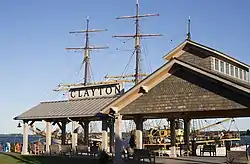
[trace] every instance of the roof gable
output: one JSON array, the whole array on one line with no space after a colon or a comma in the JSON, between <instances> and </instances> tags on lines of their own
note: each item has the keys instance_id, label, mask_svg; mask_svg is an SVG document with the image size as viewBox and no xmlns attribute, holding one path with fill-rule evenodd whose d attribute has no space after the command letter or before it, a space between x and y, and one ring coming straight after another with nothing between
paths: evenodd
<instances>
[{"instance_id":1,"label":"roof gable","mask_svg":"<svg viewBox=\"0 0 250 164\"><path fill-rule=\"evenodd\" d=\"M200 48L206 51L210 52L223 58L238 64L248 69L250 66L245 63L242 62L226 54L214 49L209 47L196 42L191 40L186 40L183 42L167 54L163 57L166 60L170 60L170 59L175 57L175 58L180 56L186 51L183 48L188 45L194 46L198 48Z\"/></svg>"},{"instance_id":2,"label":"roof gable","mask_svg":"<svg viewBox=\"0 0 250 164\"><path fill-rule=\"evenodd\" d=\"M199 74L179 65L174 65L173 70L170 76L154 87L146 94L140 97L122 109L121 109L120 113L126 117L130 117L131 115L144 113L146 117L150 118L150 115L152 118L159 113L168 113L189 112L219 110L223 110L246 109L250 105L247 96L245 96L240 92L236 92L227 88L225 85L217 85L220 83L204 76L200 76Z\"/></svg>"},{"instance_id":3,"label":"roof gable","mask_svg":"<svg viewBox=\"0 0 250 164\"><path fill-rule=\"evenodd\" d=\"M193 71L208 77L219 81L234 88L242 91L246 93L246 94L250 94L250 89L243 86L239 84L233 82L227 79L223 78L211 73L189 64L181 61L175 58L172 58L169 62L165 64L134 87L129 90L123 95L116 100L114 101L101 111L101 113L108 113L110 109L117 111L121 110L123 108L144 94L141 92L141 88L146 88L148 91L167 78L171 75L170 71L173 65L177 64L192 70Z\"/></svg>"}]
</instances>

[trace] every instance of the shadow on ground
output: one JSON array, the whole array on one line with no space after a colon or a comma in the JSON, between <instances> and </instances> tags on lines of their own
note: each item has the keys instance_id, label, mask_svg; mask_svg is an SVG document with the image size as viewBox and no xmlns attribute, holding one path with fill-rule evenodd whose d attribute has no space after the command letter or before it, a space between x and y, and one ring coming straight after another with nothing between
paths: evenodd
<instances>
[{"instance_id":1,"label":"shadow on ground","mask_svg":"<svg viewBox=\"0 0 250 164\"><path fill-rule=\"evenodd\" d=\"M76 157L60 156L45 156L29 155L25 155L25 156L15 153L0 153L0 164L99 164L99 160L97 158L85 156ZM146 162L129 160L130 161L124 161L124 164L143 164L148 163L150 162ZM163 164L162 162L158 162L155 164Z\"/></svg>"},{"instance_id":2,"label":"shadow on ground","mask_svg":"<svg viewBox=\"0 0 250 164\"><path fill-rule=\"evenodd\" d=\"M23 156L19 154L13 153L1 153L0 156L0 163L3 164L82 164L84 161L84 164L99 164L99 163L98 159L86 157L82 158L75 157L59 156L40 156L30 155L32 156L27 155Z\"/></svg>"}]
</instances>

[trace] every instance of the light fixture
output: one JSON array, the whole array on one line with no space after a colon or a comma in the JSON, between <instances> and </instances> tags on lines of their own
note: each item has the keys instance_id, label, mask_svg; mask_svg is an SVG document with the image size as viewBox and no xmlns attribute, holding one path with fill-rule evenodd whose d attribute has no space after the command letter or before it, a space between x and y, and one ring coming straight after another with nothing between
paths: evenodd
<instances>
[{"instance_id":1,"label":"light fixture","mask_svg":"<svg viewBox=\"0 0 250 164\"><path fill-rule=\"evenodd\" d=\"M19 128L23 127L21 125L21 122L19 122L17 127Z\"/></svg>"}]
</instances>

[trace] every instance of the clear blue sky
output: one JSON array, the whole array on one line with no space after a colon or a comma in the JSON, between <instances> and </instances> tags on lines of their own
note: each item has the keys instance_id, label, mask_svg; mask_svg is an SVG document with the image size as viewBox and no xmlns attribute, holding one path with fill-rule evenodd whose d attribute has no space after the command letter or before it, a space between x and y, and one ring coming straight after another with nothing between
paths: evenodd
<instances>
[{"instance_id":1,"label":"clear blue sky","mask_svg":"<svg viewBox=\"0 0 250 164\"><path fill-rule=\"evenodd\" d=\"M92 66L95 80L100 82L107 73L111 75L121 74L130 56L133 43L130 39L125 41L112 38L111 35L122 34L129 34L134 32L132 20L116 20L115 17L123 15L133 15L135 7L135 0L75 0L71 1L65 0L45 0L41 1L27 0L23 1L17 0L1 0L0 3L0 73L1 77L0 86L1 93L0 108L0 133L20 132L16 127L17 123L12 118L42 101L64 98L51 90L58 84L62 82L75 82L81 78L79 71L82 58L81 53L67 52L63 48L70 46L81 46L84 42L84 38L80 36L71 36L68 32L72 30L85 29L85 17L90 15L90 28L106 28L110 31L104 33L94 34L91 38L91 43L95 45L109 45L110 49L93 53L92 58ZM154 70L164 63L162 56L185 39L186 27L188 15L192 18L192 39L226 53L240 60L250 64L250 57L249 40L250 36L249 1L240 1L217 0L205 1L195 0L191 1L181 0L170 1L164 0L141 0L140 5L141 9L141 13L160 13L161 17L153 17L148 19L144 19L141 23L141 31L144 33L160 33L165 36L159 38L143 40L143 47L147 49L147 59L151 64L152 70ZM250 128L250 119L238 119L237 126L242 129ZM120 51L115 51L117 47ZM134 70L131 67L130 72Z\"/></svg>"}]
</instances>

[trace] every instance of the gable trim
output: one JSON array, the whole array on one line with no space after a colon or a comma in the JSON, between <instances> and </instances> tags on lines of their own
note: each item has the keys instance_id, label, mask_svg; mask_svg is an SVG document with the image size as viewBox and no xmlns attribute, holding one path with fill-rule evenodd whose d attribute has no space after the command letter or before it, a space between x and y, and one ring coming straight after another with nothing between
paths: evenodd
<instances>
[{"instance_id":1,"label":"gable trim","mask_svg":"<svg viewBox=\"0 0 250 164\"><path fill-rule=\"evenodd\" d=\"M148 87L146 88L149 90L160 82L167 78L167 77L171 75L168 73L171 68L175 62L175 60L171 60L171 61L165 64L153 73L136 85L129 90L123 95L119 98L114 101L101 111L101 113L106 113L106 114L110 111L108 110L115 108L117 112L118 111L120 110L128 104L143 95L143 93L139 91L142 86ZM126 103L122 100L126 99Z\"/></svg>"},{"instance_id":2,"label":"gable trim","mask_svg":"<svg viewBox=\"0 0 250 164\"><path fill-rule=\"evenodd\" d=\"M183 51L184 46L186 45L187 41L185 41L183 42L171 51L167 54L164 56L163 57L164 59L170 61L168 60L172 60L170 59L177 56L181 56L177 53L180 51Z\"/></svg>"},{"instance_id":3,"label":"gable trim","mask_svg":"<svg viewBox=\"0 0 250 164\"><path fill-rule=\"evenodd\" d=\"M129 90L123 95L117 99L115 100L101 111L101 113L107 114L111 108L116 108L117 112L135 100L143 95L143 93L140 93L140 87L142 86L146 86L149 90L151 89L164 80L170 76L172 74L169 71L175 63L185 67L208 77L216 80L228 85L232 87L243 91L249 94L250 93L250 89L244 87L227 80L200 69L198 68L183 62L175 58L161 67L138 84Z\"/></svg>"}]
</instances>

